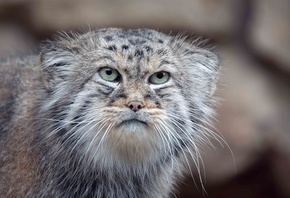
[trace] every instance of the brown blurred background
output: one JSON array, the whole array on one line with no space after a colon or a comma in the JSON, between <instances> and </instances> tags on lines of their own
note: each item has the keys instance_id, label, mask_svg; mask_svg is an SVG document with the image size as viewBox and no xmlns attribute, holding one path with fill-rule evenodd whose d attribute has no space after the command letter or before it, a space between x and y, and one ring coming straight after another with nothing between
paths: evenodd
<instances>
[{"instance_id":1,"label":"brown blurred background","mask_svg":"<svg viewBox=\"0 0 290 198\"><path fill-rule=\"evenodd\" d=\"M180 184L178 197L183 198L197 197L216 198L285 198L290 197L290 0L178 0L77 0L0 0L0 58L15 56L20 56L37 52L37 47L40 41L49 38L56 32L62 30L82 31L89 28L109 27L140 28L151 28L171 34L184 33L191 37L200 36L210 39L209 44L215 48L222 60L222 74L221 81L223 85L217 94L224 100L218 110L217 128L226 140L234 154L234 159L228 147L222 147L218 142L212 141L217 149L203 148L202 152L206 175L202 176L207 193L202 192L200 179L195 174L196 186L190 176Z\"/></svg>"}]
</instances>

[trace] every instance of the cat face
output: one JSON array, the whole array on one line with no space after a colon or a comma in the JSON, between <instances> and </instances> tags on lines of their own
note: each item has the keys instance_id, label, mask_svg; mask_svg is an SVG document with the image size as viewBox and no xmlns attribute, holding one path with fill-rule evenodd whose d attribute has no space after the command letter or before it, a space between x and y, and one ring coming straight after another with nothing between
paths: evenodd
<instances>
[{"instance_id":1,"label":"cat face","mask_svg":"<svg viewBox=\"0 0 290 198\"><path fill-rule=\"evenodd\" d=\"M43 66L44 83L48 93L48 98L42 105L41 114L52 122L44 137L58 141L60 145L89 157L94 164L103 161L115 161L127 163L147 162L162 159L167 159L184 155L184 151L193 146L196 140L204 135L199 133L204 121L212 115L211 105L217 73L218 63L217 57L209 51L200 49L182 39L165 35L152 30L102 29L79 36L62 38L55 42L49 42L43 49L41 61Z\"/></svg>"}]
</instances>

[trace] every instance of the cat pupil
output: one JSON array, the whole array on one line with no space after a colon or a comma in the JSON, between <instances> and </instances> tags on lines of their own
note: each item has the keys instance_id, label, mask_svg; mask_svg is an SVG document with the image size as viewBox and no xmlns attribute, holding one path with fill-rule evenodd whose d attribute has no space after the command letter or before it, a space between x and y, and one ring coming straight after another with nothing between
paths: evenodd
<instances>
[{"instance_id":1,"label":"cat pupil","mask_svg":"<svg viewBox=\"0 0 290 198\"><path fill-rule=\"evenodd\" d=\"M158 77L156 78L162 79L164 75L164 74L160 72L159 73L158 72L156 76Z\"/></svg>"},{"instance_id":2,"label":"cat pupil","mask_svg":"<svg viewBox=\"0 0 290 198\"><path fill-rule=\"evenodd\" d=\"M112 70L108 69L107 71L106 69L106 74L109 75L110 75L112 74Z\"/></svg>"}]
</instances>

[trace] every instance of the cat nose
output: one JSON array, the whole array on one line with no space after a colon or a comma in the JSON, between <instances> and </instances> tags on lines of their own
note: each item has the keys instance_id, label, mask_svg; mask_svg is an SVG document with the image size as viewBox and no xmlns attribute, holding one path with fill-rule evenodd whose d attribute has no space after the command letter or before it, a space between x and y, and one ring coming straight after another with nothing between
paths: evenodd
<instances>
[{"instance_id":1,"label":"cat nose","mask_svg":"<svg viewBox=\"0 0 290 198\"><path fill-rule=\"evenodd\" d=\"M139 110L144 107L143 103L139 101L131 101L125 105L135 112Z\"/></svg>"}]
</instances>

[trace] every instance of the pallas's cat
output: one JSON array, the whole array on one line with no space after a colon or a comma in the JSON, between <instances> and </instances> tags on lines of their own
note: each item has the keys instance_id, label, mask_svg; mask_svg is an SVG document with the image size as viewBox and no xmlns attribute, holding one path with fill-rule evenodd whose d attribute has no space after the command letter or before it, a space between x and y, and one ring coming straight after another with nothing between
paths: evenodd
<instances>
[{"instance_id":1,"label":"pallas's cat","mask_svg":"<svg viewBox=\"0 0 290 198\"><path fill-rule=\"evenodd\" d=\"M126 198L156 198L173 196L177 179L181 177L187 165L188 157L197 157L199 143L207 140L208 132L203 130L213 114L214 94L218 72L219 63L216 55L180 37L170 36L148 29L127 30L114 28L93 30L85 34L69 36L64 34L53 41L48 41L43 45L40 55L8 60L2 63L0 70L0 197L27 197L80 198L93 197Z\"/></svg>"}]
</instances>

